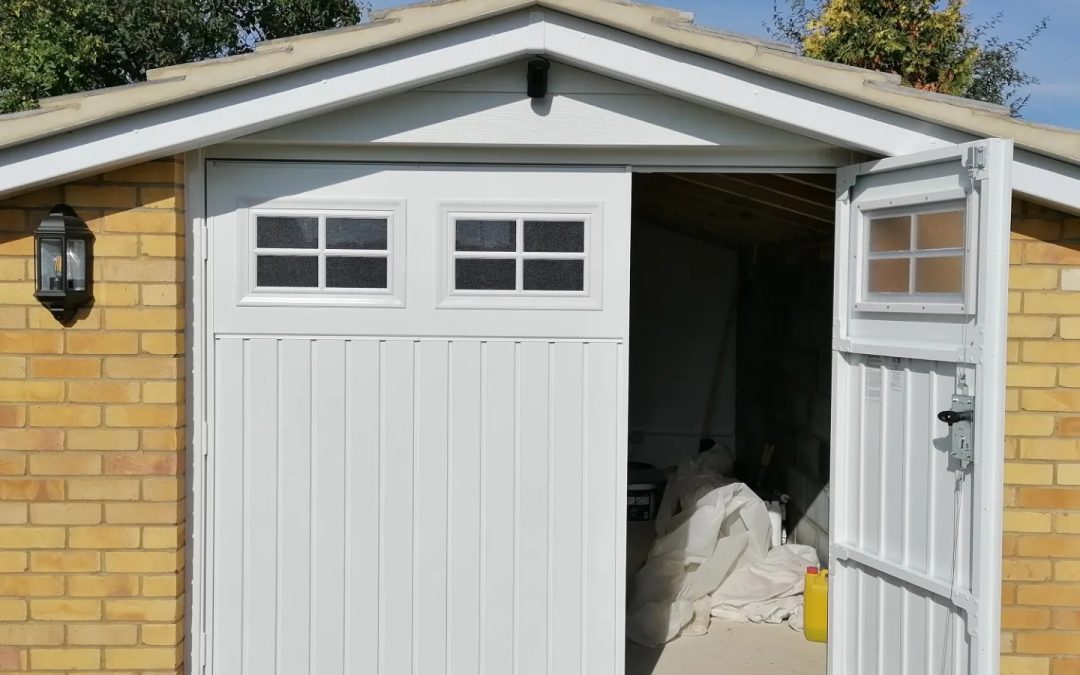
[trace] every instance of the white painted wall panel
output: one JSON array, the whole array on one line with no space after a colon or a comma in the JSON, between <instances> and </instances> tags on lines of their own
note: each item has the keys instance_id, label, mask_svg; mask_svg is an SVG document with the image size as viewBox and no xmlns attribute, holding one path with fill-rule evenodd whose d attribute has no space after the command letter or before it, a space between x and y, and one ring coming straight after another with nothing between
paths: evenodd
<instances>
[{"instance_id":1,"label":"white painted wall panel","mask_svg":"<svg viewBox=\"0 0 1080 675\"><path fill-rule=\"evenodd\" d=\"M531 342L517 345L517 409L519 418L515 505L517 511L516 554L519 561L516 580L515 649L519 675L548 675L549 597L549 545L550 505L559 497L551 492L556 484L551 475L552 405L555 391L551 384L551 343Z\"/></svg>"},{"instance_id":2,"label":"white painted wall panel","mask_svg":"<svg viewBox=\"0 0 1080 675\"><path fill-rule=\"evenodd\" d=\"M261 513L270 522L279 522L277 491L279 486L278 467L278 342L270 338L237 343L243 348L243 392L251 397L251 404L244 409L243 480L243 512L248 518ZM245 671L273 673L276 669L277 650L266 649L265 635L276 635L277 594L262 591L278 586L278 528L260 527L244 527L244 562L243 579L244 615L251 618L252 628L244 631L243 659Z\"/></svg>"},{"instance_id":3,"label":"white painted wall panel","mask_svg":"<svg viewBox=\"0 0 1080 675\"><path fill-rule=\"evenodd\" d=\"M310 524L312 535L311 611L313 617L311 663L311 672L342 672L344 650L345 496L345 343L341 340L321 340L312 344L312 388L311 393L313 428L311 460L312 482L312 500ZM253 407L251 413L261 416L264 411Z\"/></svg>"},{"instance_id":4,"label":"white painted wall panel","mask_svg":"<svg viewBox=\"0 0 1080 675\"><path fill-rule=\"evenodd\" d=\"M380 559L375 550L380 540L380 519L374 515L379 513L382 493L380 475L381 460L382 414L381 342L373 341L347 341L345 372L346 383L345 422L347 440L345 458L346 496L345 513L345 624L344 670L349 673L378 673L379 653Z\"/></svg>"},{"instance_id":5,"label":"white painted wall panel","mask_svg":"<svg viewBox=\"0 0 1080 675\"><path fill-rule=\"evenodd\" d=\"M312 344L306 341L280 341L279 346L277 407L263 411L254 411L276 424L279 430L278 463L280 473L277 512L280 516L277 522L251 523L250 527L272 527L278 531L278 602L277 631L273 638L278 655L278 673L305 672L310 666L312 623L310 584L299 580L309 580L313 571L311 563L312 534L311 529L311 456L312 412L311 393L312 375L311 364ZM246 392L237 391L233 395L218 399L217 427L227 427L239 410L247 411ZM227 470L216 473L216 484L225 491L234 479ZM215 446L215 455L226 456L235 445L222 443ZM228 350L239 341L218 341ZM228 607L223 603L216 603L221 611ZM215 545L219 542L215 530Z\"/></svg>"},{"instance_id":6,"label":"white painted wall panel","mask_svg":"<svg viewBox=\"0 0 1080 675\"><path fill-rule=\"evenodd\" d=\"M736 394L734 325L722 355L721 346L735 297L737 259L733 250L640 222L634 223L634 290L631 309L630 428L635 438L630 450L631 459L663 467L674 466L697 453L702 435L728 440L734 439Z\"/></svg>"},{"instance_id":7,"label":"white painted wall panel","mask_svg":"<svg viewBox=\"0 0 1080 675\"><path fill-rule=\"evenodd\" d=\"M415 471L417 526L416 598L414 598L416 622L416 672L445 675L447 644L447 572L448 432L450 428L449 407L449 343L442 341L416 343L416 417L423 422L416 425L416 466Z\"/></svg>"},{"instance_id":8,"label":"white painted wall panel","mask_svg":"<svg viewBox=\"0 0 1080 675\"><path fill-rule=\"evenodd\" d=\"M960 482L958 464L948 456L946 425L935 420L936 411L950 408L958 371L956 364L915 360L886 360L876 357L850 356L856 363L849 385L860 394L855 408L846 411L862 435L849 466L857 478L833 486L837 507L846 510L847 526L833 533L837 544L869 554L889 565L912 570L961 593L971 593L971 480ZM966 614L945 608L938 597L911 584L899 583L852 559L832 567L837 606L846 608L835 615L841 627L838 637L854 647L839 655L836 673L879 673L883 675L943 672L958 675L968 673L971 645L967 638Z\"/></svg>"},{"instance_id":9,"label":"white painted wall panel","mask_svg":"<svg viewBox=\"0 0 1080 675\"><path fill-rule=\"evenodd\" d=\"M612 522L619 522L624 518L622 472L616 469L623 463L617 443L623 434L618 397L611 395L611 383L615 382L620 393L626 385L620 379L620 360L625 346L612 343L600 343L588 346L585 356L585 386L584 399L585 429L583 497L584 580L583 673L619 673L618 660L624 649L622 635L623 615L619 610L622 578L611 573L611 560L622 557L624 547Z\"/></svg>"},{"instance_id":10,"label":"white painted wall panel","mask_svg":"<svg viewBox=\"0 0 1080 675\"><path fill-rule=\"evenodd\" d=\"M214 475L226 477L214 481L215 491L214 530L216 554L212 562L214 586L213 643L216 649L213 660L216 672L243 672L242 652L243 648L244 573L242 552L244 537L244 409L232 407L236 401L243 400L244 374L244 344L240 341L234 341L216 349L215 393L218 404L216 418L229 418L230 424L218 424L215 431L214 447L227 447L233 450L219 458L215 455Z\"/></svg>"},{"instance_id":11,"label":"white painted wall panel","mask_svg":"<svg viewBox=\"0 0 1080 675\"><path fill-rule=\"evenodd\" d=\"M414 529L415 525L414 497L415 409L415 342L410 340L392 340L385 343L382 350L383 420L385 434L380 447L380 477L382 492L377 516L380 520L380 542L377 550L380 560L380 625L379 672L388 675L407 675L413 672L414 660L413 642L415 589Z\"/></svg>"},{"instance_id":12,"label":"white painted wall panel","mask_svg":"<svg viewBox=\"0 0 1080 675\"><path fill-rule=\"evenodd\" d=\"M583 530L582 523L587 517L583 504L584 417L584 351L582 345L574 343L556 343L553 347L551 370L554 399L552 423L552 471L553 483L551 510L553 518L551 532L551 643L550 670L554 673L570 675L581 672L582 662L583 628L582 615Z\"/></svg>"},{"instance_id":13,"label":"white painted wall panel","mask_svg":"<svg viewBox=\"0 0 1080 675\"><path fill-rule=\"evenodd\" d=\"M214 513L217 557L215 673L349 673L614 673L618 650L622 649L616 518L621 515L620 485L611 464L620 458L619 398L610 392L618 382L623 347L614 343L526 341L224 338L217 340L219 409L217 479L222 507Z\"/></svg>"},{"instance_id":14,"label":"white painted wall panel","mask_svg":"<svg viewBox=\"0 0 1080 675\"><path fill-rule=\"evenodd\" d=\"M515 465L515 344L508 342L492 342L483 344L481 352L482 381L481 494L481 523L483 555L481 565L482 587L481 621L484 644L481 665L481 673L505 673L513 670L514 650L515 515L514 508Z\"/></svg>"},{"instance_id":15,"label":"white painted wall panel","mask_svg":"<svg viewBox=\"0 0 1080 675\"><path fill-rule=\"evenodd\" d=\"M558 63L551 64L549 98L535 101L526 96L525 60L475 74L276 127L240 138L241 142L335 145L441 145L641 148L746 149L761 151L825 151L832 146L812 139Z\"/></svg>"},{"instance_id":16,"label":"white painted wall panel","mask_svg":"<svg viewBox=\"0 0 1080 675\"><path fill-rule=\"evenodd\" d=\"M447 508L448 516L448 672L452 675L471 675L479 673L482 643L481 632L481 474L482 469L481 438L482 428L481 407L482 343L473 341L457 341L449 345L450 407L451 421L448 472L449 491Z\"/></svg>"}]
</instances>

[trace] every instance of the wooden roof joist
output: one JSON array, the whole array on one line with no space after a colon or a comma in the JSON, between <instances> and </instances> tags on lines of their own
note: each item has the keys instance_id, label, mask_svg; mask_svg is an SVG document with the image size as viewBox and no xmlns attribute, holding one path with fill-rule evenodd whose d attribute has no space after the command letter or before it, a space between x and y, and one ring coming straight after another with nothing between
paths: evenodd
<instances>
[{"instance_id":1,"label":"wooden roof joist","mask_svg":"<svg viewBox=\"0 0 1080 675\"><path fill-rule=\"evenodd\" d=\"M739 244L791 240L822 240L831 237L833 227L831 218L825 221L792 208L777 208L745 195L763 190L762 181L778 191L780 184L776 175L754 174L639 174L634 177L634 216L694 236L701 236L707 232L709 239L735 245ZM802 208L820 213L822 209L832 209L833 199L832 194L820 191L816 205L805 194ZM717 178L729 179L729 189L718 190L711 185Z\"/></svg>"}]
</instances>

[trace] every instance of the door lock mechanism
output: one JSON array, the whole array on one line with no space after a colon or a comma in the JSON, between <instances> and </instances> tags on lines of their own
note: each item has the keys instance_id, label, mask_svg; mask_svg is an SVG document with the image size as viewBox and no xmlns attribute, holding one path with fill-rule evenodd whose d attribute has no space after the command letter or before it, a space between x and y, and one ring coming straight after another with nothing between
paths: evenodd
<instances>
[{"instance_id":1,"label":"door lock mechanism","mask_svg":"<svg viewBox=\"0 0 1080 675\"><path fill-rule=\"evenodd\" d=\"M966 411L946 410L938 413L937 418L951 427L955 424L961 422L969 422L973 420L973 411Z\"/></svg>"},{"instance_id":2,"label":"door lock mechanism","mask_svg":"<svg viewBox=\"0 0 1080 675\"><path fill-rule=\"evenodd\" d=\"M962 466L966 467L974 459L973 436L974 406L974 397L956 394L952 398L952 408L938 413L936 418L949 426L950 436L950 456L961 462Z\"/></svg>"}]
</instances>

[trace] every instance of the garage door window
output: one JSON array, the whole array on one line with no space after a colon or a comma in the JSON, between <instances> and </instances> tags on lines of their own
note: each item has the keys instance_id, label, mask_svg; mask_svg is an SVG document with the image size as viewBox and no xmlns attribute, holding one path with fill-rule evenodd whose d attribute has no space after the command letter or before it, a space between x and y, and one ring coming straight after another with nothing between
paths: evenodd
<instances>
[{"instance_id":1,"label":"garage door window","mask_svg":"<svg viewBox=\"0 0 1080 675\"><path fill-rule=\"evenodd\" d=\"M250 257L249 285L240 302L261 304L310 302L317 304L375 304L397 306L403 301L403 270L395 270L395 260L403 260L404 234L395 211L357 211L281 208L253 211L245 240Z\"/></svg>"},{"instance_id":2,"label":"garage door window","mask_svg":"<svg viewBox=\"0 0 1080 675\"><path fill-rule=\"evenodd\" d=\"M942 207L932 210L896 213L869 214L865 221L861 297L856 309L876 311L966 312L971 288L967 276L970 247L966 230L966 214L961 204L954 208Z\"/></svg>"},{"instance_id":3,"label":"garage door window","mask_svg":"<svg viewBox=\"0 0 1080 675\"><path fill-rule=\"evenodd\" d=\"M602 304L603 211L599 203L515 203L511 211L509 203L443 202L442 209L440 308L577 309L599 309Z\"/></svg>"},{"instance_id":4,"label":"garage door window","mask_svg":"<svg viewBox=\"0 0 1080 675\"><path fill-rule=\"evenodd\" d=\"M285 288L386 290L388 286L388 220L384 218L303 217L260 216L256 220L256 287L261 288Z\"/></svg>"},{"instance_id":5,"label":"garage door window","mask_svg":"<svg viewBox=\"0 0 1080 675\"><path fill-rule=\"evenodd\" d=\"M454 219L454 242L453 263L455 291L528 294L536 292L549 293L585 293L586 235L586 221L582 219L552 220L535 220L527 218L505 219L487 219L467 217Z\"/></svg>"}]
</instances>

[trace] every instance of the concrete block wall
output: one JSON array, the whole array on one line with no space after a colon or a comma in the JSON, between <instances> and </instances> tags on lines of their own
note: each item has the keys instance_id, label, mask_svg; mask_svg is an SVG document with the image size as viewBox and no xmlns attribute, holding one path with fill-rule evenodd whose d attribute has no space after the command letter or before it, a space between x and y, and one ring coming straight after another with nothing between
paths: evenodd
<instances>
[{"instance_id":1,"label":"concrete block wall","mask_svg":"<svg viewBox=\"0 0 1080 675\"><path fill-rule=\"evenodd\" d=\"M763 445L770 443L777 447L763 486L790 494L788 525L792 541L814 546L824 562L828 554L828 493L831 401L832 245L801 242L765 245L743 252L739 313L737 389L736 399L740 473L744 479L753 480L758 475Z\"/></svg>"},{"instance_id":2,"label":"concrete block wall","mask_svg":"<svg viewBox=\"0 0 1080 675\"><path fill-rule=\"evenodd\" d=\"M183 664L184 548L184 408L183 167L179 158L168 158L0 201L0 671L48 672L177 673ZM33 231L48 208L61 201L70 204L95 232L95 305L69 328L61 327L33 297Z\"/></svg>"},{"instance_id":3,"label":"concrete block wall","mask_svg":"<svg viewBox=\"0 0 1080 675\"><path fill-rule=\"evenodd\" d=\"M1080 675L1080 218L1016 200L1013 215L1009 309L1008 380L1005 450L1002 675Z\"/></svg>"}]
</instances>

